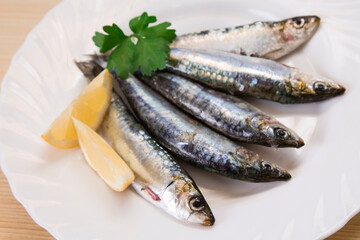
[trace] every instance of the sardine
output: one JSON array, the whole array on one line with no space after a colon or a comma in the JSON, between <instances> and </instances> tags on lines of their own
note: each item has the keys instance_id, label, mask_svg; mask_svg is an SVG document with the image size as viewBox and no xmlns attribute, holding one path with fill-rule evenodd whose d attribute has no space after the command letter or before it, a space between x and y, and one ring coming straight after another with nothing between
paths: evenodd
<instances>
[{"instance_id":1,"label":"sardine","mask_svg":"<svg viewBox=\"0 0 360 240\"><path fill-rule=\"evenodd\" d=\"M182 159L187 161L201 168L218 174L236 179L254 182L265 182L290 179L291 175L287 171L282 169L274 164L269 163L264 160L257 154L246 149L223 136L206 127L199 122L184 113L161 96L146 86L133 76L131 75L126 79L117 78L122 92L126 97L134 112L156 140L164 147Z\"/></svg>"},{"instance_id":2,"label":"sardine","mask_svg":"<svg viewBox=\"0 0 360 240\"><path fill-rule=\"evenodd\" d=\"M156 206L178 219L188 223L192 223L210 226L214 224L215 219L208 205L200 191L191 177L180 166L167 151L162 148L134 118L117 95L114 93L111 105L99 131L115 150L129 165L134 172L136 177L132 186L141 196Z\"/></svg>"},{"instance_id":3,"label":"sardine","mask_svg":"<svg viewBox=\"0 0 360 240\"><path fill-rule=\"evenodd\" d=\"M288 54L310 39L316 31L320 23L320 18L316 16L300 16L276 22L257 22L240 26L219 29L207 30L195 33L191 33L178 36L171 45L172 48L212 49L224 51L243 55L261 57L271 59L277 59Z\"/></svg>"},{"instance_id":4,"label":"sardine","mask_svg":"<svg viewBox=\"0 0 360 240\"><path fill-rule=\"evenodd\" d=\"M179 110L155 93L153 96L149 95L150 99L154 101L155 105L161 106L162 102L166 105L160 108L155 106L154 111L156 119L148 119L150 127L155 131L154 137L161 133L158 137L158 143L162 139L165 147L169 148L179 156L184 156L188 161L209 171L216 172L220 174L234 178L248 180L246 181L260 182L280 180L287 180L292 177L287 171L280 168L273 164L268 163L261 159L259 155L247 150L224 137L216 133L205 127ZM91 79L95 77L97 66L91 66L95 63L75 62L83 73ZM145 90L145 96L141 96L142 101L147 98L147 92L151 90L142 85L136 78L133 77L126 80L134 80L136 84L140 84L142 88L137 90ZM140 108L139 112L142 113L141 105L137 105L135 109ZM126 83L125 81L120 79L120 83ZM195 140L196 136L195 144L188 140ZM177 137L177 139L171 139L171 136ZM208 150L216 149L214 153ZM171 125L178 126L173 129ZM221 170L215 170L218 166ZM147 108L153 109L151 105ZM220 145L224 143L224 148ZM200 158L199 164L197 159ZM157 131L161 128L161 132ZM226 171L230 168L229 172Z\"/></svg>"},{"instance_id":5,"label":"sardine","mask_svg":"<svg viewBox=\"0 0 360 240\"><path fill-rule=\"evenodd\" d=\"M246 142L260 144L267 146L280 147L300 147L304 145L303 141L296 133L279 122L274 118L241 99L223 93L217 92L206 87L192 82L180 76L169 73L160 72L155 73L151 76L139 76L141 80L183 110L194 116L209 126L234 139Z\"/></svg>"},{"instance_id":6,"label":"sardine","mask_svg":"<svg viewBox=\"0 0 360 240\"><path fill-rule=\"evenodd\" d=\"M302 103L319 101L343 94L346 89L344 87L325 78L304 73L297 69L271 60L244 56L215 50L191 49L171 49L170 56L166 69L175 73L192 79L216 89L232 94L244 96L249 96L276 101L282 103Z\"/></svg>"},{"instance_id":7,"label":"sardine","mask_svg":"<svg viewBox=\"0 0 360 240\"><path fill-rule=\"evenodd\" d=\"M99 130L101 134L111 145L114 149L129 165L134 172L136 177L132 185L136 192L151 203L165 211L179 220L189 223L201 224L205 226L213 226L215 219L206 201L193 180L181 166L176 162L172 156L155 141L138 121L133 117L117 94L113 91L112 100L109 109ZM90 81L94 78L104 69L94 61L84 62L74 62Z\"/></svg>"}]
</instances>

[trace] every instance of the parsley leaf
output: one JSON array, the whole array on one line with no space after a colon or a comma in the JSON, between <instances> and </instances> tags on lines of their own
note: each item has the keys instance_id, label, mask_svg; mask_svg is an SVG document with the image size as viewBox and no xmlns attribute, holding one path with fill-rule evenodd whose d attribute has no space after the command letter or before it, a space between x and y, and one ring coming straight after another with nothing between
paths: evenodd
<instances>
[{"instance_id":1,"label":"parsley leaf","mask_svg":"<svg viewBox=\"0 0 360 240\"><path fill-rule=\"evenodd\" d=\"M149 24L157 22L156 16L150 16L145 12L140 16L130 19L129 26L133 33L127 37L120 28L115 24L111 26L104 26L103 29L106 34L96 32L93 38L95 45L99 47L102 54L113 49L108 60L107 67L110 71L115 70L118 75L123 78L127 77L129 73L133 73L139 69L143 75L149 75L154 71L164 69L170 50L169 46L176 36L175 30L167 28L172 25L168 22L164 22L154 26L149 27Z\"/></svg>"},{"instance_id":2,"label":"parsley leaf","mask_svg":"<svg viewBox=\"0 0 360 240\"><path fill-rule=\"evenodd\" d=\"M115 69L117 73L120 77L126 78L127 77L129 72L132 73L137 70L136 69L133 63L134 61L134 56L135 46L131 40L130 38L127 38L121 42L117 48L115 48L114 52L113 50L109 56L107 66L108 70L111 71ZM118 67L118 64L120 64L120 67Z\"/></svg>"},{"instance_id":3,"label":"parsley leaf","mask_svg":"<svg viewBox=\"0 0 360 240\"><path fill-rule=\"evenodd\" d=\"M167 30L167 28L171 25L169 22L165 22L157 25L143 30L141 33L142 34L147 37L159 37L164 38L170 42L170 43L172 42L174 38L176 38L175 30Z\"/></svg>"},{"instance_id":4,"label":"parsley leaf","mask_svg":"<svg viewBox=\"0 0 360 240\"><path fill-rule=\"evenodd\" d=\"M152 23L156 22L157 20L155 16L148 16L146 12L145 12L140 16L136 17L131 20L130 19L129 25L130 29L135 33L137 33L142 30L148 27L149 24Z\"/></svg>"},{"instance_id":5,"label":"parsley leaf","mask_svg":"<svg viewBox=\"0 0 360 240\"><path fill-rule=\"evenodd\" d=\"M154 70L159 69L164 69L166 64L166 59L168 58L168 54L170 50L168 46L168 40L161 38L157 39L153 38L148 38L147 41L139 41L137 45L134 56L135 59L134 64L136 69L139 68L142 74L146 75L150 75Z\"/></svg>"},{"instance_id":6,"label":"parsley leaf","mask_svg":"<svg viewBox=\"0 0 360 240\"><path fill-rule=\"evenodd\" d=\"M108 52L106 51L110 50L126 39L126 37L121 29L115 24L111 25L113 26L104 26L103 29L109 35L105 35L101 33L97 32L96 32L94 37L93 38L93 42L94 40L96 46L100 47L100 52L103 53Z\"/></svg>"}]
</instances>

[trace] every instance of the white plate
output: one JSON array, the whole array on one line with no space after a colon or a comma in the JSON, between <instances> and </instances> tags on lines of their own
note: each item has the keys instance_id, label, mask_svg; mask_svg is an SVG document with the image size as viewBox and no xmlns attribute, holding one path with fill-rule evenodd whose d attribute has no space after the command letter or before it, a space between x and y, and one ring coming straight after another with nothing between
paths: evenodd
<instances>
[{"instance_id":1,"label":"white plate","mask_svg":"<svg viewBox=\"0 0 360 240\"><path fill-rule=\"evenodd\" d=\"M1 167L7 177L14 195L24 206L34 220L58 239L241 239L314 239L326 237L344 225L360 209L360 153L358 145L360 133L359 116L360 36L358 11L360 3L355 1L279 1L275 2L254 0L250 1L227 0L217 1L193 0L173 1L161 0L133 1L67 0L54 7L30 34L14 58L3 82L0 103L0 135ZM306 140L306 146L299 150L289 149L275 150L263 147L248 147L263 154L266 159L290 170L293 177L290 182L256 184L246 183L217 176L186 166L200 187L212 209L216 219L215 226L208 228L186 225L174 219L151 205L130 189L121 194L111 191L86 164L79 149L59 150L49 146L39 136L87 83L73 64L73 59L96 50L90 38L101 26L115 22L126 30L129 19L144 11L157 16L160 21L170 21L179 33L210 28L243 24L259 20L277 20L297 15L316 14L322 18L321 28L305 47L283 60L286 63L336 80L347 88L346 95L319 103L300 105L284 105L258 100L253 103L273 114L293 128Z\"/></svg>"}]
</instances>

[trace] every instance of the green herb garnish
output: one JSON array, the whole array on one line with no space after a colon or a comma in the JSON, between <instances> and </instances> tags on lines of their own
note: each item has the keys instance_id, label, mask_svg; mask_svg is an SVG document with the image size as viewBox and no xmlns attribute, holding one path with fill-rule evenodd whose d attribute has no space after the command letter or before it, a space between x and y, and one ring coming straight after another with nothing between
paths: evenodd
<instances>
[{"instance_id":1,"label":"green herb garnish","mask_svg":"<svg viewBox=\"0 0 360 240\"><path fill-rule=\"evenodd\" d=\"M111 71L115 69L116 73L122 78L126 78L129 73L133 73L139 69L143 75L149 75L154 71L164 69L170 50L169 46L176 36L174 29L166 29L172 24L168 22L164 22L154 26L149 27L149 23L155 23L157 20L155 16L149 16L145 11L142 15L134 18L128 23L133 33L127 37L120 28L115 24L111 26L104 26L103 29L107 34L96 32L93 38L95 45L99 47L102 54L113 49L108 59L107 68Z\"/></svg>"}]
</instances>

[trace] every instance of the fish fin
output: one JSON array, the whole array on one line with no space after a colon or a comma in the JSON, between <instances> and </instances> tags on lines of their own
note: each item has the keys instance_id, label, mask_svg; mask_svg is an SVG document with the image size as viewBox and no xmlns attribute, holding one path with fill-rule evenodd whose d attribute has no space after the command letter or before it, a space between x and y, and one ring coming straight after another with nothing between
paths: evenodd
<instances>
[{"instance_id":1,"label":"fish fin","mask_svg":"<svg viewBox=\"0 0 360 240\"><path fill-rule=\"evenodd\" d=\"M146 183L141 181L142 180L137 180L132 183L133 188L141 195L146 198L151 199L156 202L161 201L161 200L160 196L156 193L155 194L154 190L149 187Z\"/></svg>"},{"instance_id":2,"label":"fish fin","mask_svg":"<svg viewBox=\"0 0 360 240\"><path fill-rule=\"evenodd\" d=\"M152 199L152 200L156 201L160 201L161 199L150 187L147 186L141 190L145 190L149 195Z\"/></svg>"},{"instance_id":3,"label":"fish fin","mask_svg":"<svg viewBox=\"0 0 360 240\"><path fill-rule=\"evenodd\" d=\"M274 49L270 51L263 55L259 56L260 57L262 58L273 59L272 55L273 55L282 50L284 48L280 47L275 49Z\"/></svg>"},{"instance_id":4,"label":"fish fin","mask_svg":"<svg viewBox=\"0 0 360 240\"><path fill-rule=\"evenodd\" d=\"M83 62L77 62L75 59L74 61L75 63L80 70L84 75L87 78L91 81L93 79L105 69L102 67L97 63L93 61Z\"/></svg>"},{"instance_id":5,"label":"fish fin","mask_svg":"<svg viewBox=\"0 0 360 240\"><path fill-rule=\"evenodd\" d=\"M105 68L107 64L108 59L110 54L108 53L101 54L95 53L91 54L85 55L90 58L91 61L95 62L99 65Z\"/></svg>"},{"instance_id":6,"label":"fish fin","mask_svg":"<svg viewBox=\"0 0 360 240\"><path fill-rule=\"evenodd\" d=\"M278 63L288 68L297 69L295 67L287 65L288 64L280 63L280 62Z\"/></svg>"}]
</instances>

